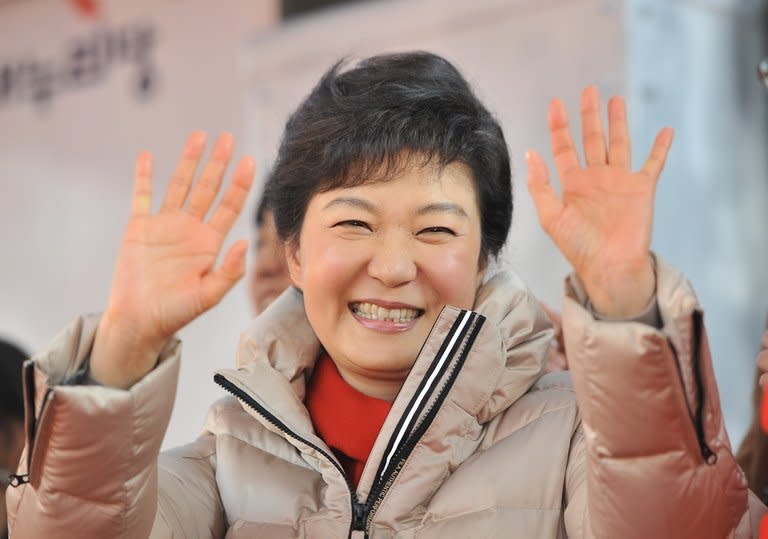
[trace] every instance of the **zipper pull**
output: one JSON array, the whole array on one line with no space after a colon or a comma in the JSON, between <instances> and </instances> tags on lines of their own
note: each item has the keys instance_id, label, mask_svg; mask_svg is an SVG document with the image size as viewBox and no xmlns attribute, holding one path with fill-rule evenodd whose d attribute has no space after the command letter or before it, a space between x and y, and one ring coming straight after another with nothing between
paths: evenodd
<instances>
[{"instance_id":1,"label":"zipper pull","mask_svg":"<svg viewBox=\"0 0 768 539\"><path fill-rule=\"evenodd\" d=\"M9 480L9 485L15 488L27 483L29 483L29 474L20 474L22 475L14 474L9 474L8 478Z\"/></svg>"},{"instance_id":2,"label":"zipper pull","mask_svg":"<svg viewBox=\"0 0 768 539\"><path fill-rule=\"evenodd\" d=\"M366 526L366 522L369 512L367 504L362 504L356 501L353 501L353 512L352 531L365 531Z\"/></svg>"},{"instance_id":3,"label":"zipper pull","mask_svg":"<svg viewBox=\"0 0 768 539\"><path fill-rule=\"evenodd\" d=\"M707 444L703 441L700 442L701 448L701 452L704 459L707 464L712 465L716 464L718 459L716 453L711 450Z\"/></svg>"}]
</instances>

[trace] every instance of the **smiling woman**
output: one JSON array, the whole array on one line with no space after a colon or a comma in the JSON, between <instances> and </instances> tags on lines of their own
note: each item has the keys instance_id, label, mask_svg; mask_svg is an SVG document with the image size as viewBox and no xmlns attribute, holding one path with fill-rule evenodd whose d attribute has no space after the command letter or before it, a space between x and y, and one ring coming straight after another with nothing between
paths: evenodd
<instances>
[{"instance_id":1,"label":"smiling woman","mask_svg":"<svg viewBox=\"0 0 768 539\"><path fill-rule=\"evenodd\" d=\"M137 162L132 213L119 254L111 293L102 318L81 317L26 368L27 448L8 499L12 536L147 537L309 538L598 537L752 537L765 507L749 495L725 434L700 311L687 281L649 251L655 190L673 135L663 128L642 168L633 173L623 99L608 102L608 134L604 133L597 90L591 86L582 93L581 112L585 165L579 162L562 102L552 101L548 123L562 194L554 192L544 160L533 150L527 155L529 188L543 227L574 268L563 301L563 328L571 373L542 374L553 332L536 299L512 273L485 274L506 241L513 213L509 158L501 129L450 62L427 52L372 57L354 66L333 65L289 120L266 191L294 284L256 319L241 340L237 370L219 370L213 379L232 395L213 404L203 433L191 444L157 456L173 403L180 358L176 332L217 303L242 275L245 242L235 242L217 268L214 262L250 188L255 165L246 157L235 169L232 182L206 221L232 153L232 137L221 135L195 186L192 181L206 142L202 132L190 136L159 211L151 214L151 157L141 153Z\"/></svg>"},{"instance_id":2,"label":"smiling woman","mask_svg":"<svg viewBox=\"0 0 768 539\"><path fill-rule=\"evenodd\" d=\"M309 203L299 239L289 244L289 269L294 283L303 290L306 314L318 338L347 382L362 393L388 400L393 400L434 323L445 305L471 310L482 277L480 216L470 171L466 166L456 163L443 167L415 162L389 181L336 189L316 194Z\"/></svg>"}]
</instances>

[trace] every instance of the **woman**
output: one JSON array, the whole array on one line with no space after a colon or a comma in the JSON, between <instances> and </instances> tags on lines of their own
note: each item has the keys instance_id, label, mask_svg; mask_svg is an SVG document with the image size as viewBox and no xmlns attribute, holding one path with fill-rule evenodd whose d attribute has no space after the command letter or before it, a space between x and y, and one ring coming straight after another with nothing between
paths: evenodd
<instances>
[{"instance_id":1,"label":"woman","mask_svg":"<svg viewBox=\"0 0 768 539\"><path fill-rule=\"evenodd\" d=\"M151 214L151 161L148 153L138 156L132 215L119 254L110 298L101 320L81 318L29 367L28 388L37 418L9 506L14 537L68 533L92 537L289 537L749 537L752 533L744 476L734 461L722 422L701 319L693 294L681 276L649 254L655 186L671 143L671 129L662 130L640 172L630 171L630 146L622 99L610 100L607 147L595 88L586 88L581 100L586 165L579 164L562 102L551 103L548 128L564 194L555 194L542 157L528 153L529 185L542 225L574 268L563 304L563 325L574 385L566 374L541 376L552 331L536 300L512 274L489 275L489 266L506 240L512 213L509 159L501 129L451 64L430 53L375 56L348 70L334 65L290 118L268 188L294 287L285 293L258 318L241 342L237 370L218 371L214 380L233 395L213 404L203 434L192 444L156 457L172 406L181 347L172 335L218 301L243 274L244 241L233 244L218 267L215 259L250 187L254 162L242 159L219 205L205 222L232 151L231 136L220 137L195 186L191 182L205 143L201 133L190 137L158 214ZM56 385L72 378L89 378L105 387Z\"/></svg>"}]
</instances>

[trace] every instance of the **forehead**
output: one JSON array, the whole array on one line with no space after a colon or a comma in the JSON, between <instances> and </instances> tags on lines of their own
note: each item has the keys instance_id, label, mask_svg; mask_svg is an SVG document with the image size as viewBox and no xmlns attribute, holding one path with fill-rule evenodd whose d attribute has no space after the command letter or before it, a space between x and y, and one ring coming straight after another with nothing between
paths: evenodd
<instances>
[{"instance_id":1,"label":"forehead","mask_svg":"<svg viewBox=\"0 0 768 539\"><path fill-rule=\"evenodd\" d=\"M398 196L397 203L407 206L409 202L421 202L425 199L442 199L469 204L477 199L475 184L471 169L462 162L452 162L445 165L440 165L433 162L423 162L413 160L398 167L396 171L388 170L389 174L372 174L369 178L350 185L341 185L315 195L316 203L329 201L337 198L348 199L355 197L393 198Z\"/></svg>"}]
</instances>

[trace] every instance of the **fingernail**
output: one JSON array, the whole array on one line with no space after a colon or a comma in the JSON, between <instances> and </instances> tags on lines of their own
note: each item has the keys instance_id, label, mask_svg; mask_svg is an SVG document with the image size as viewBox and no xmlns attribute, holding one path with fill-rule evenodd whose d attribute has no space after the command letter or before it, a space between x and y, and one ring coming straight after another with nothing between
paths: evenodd
<instances>
[{"instance_id":1,"label":"fingernail","mask_svg":"<svg viewBox=\"0 0 768 539\"><path fill-rule=\"evenodd\" d=\"M211 157L219 160L226 161L230 159L234 148L234 143L232 135L226 132L220 134L216 141L212 152Z\"/></svg>"},{"instance_id":2,"label":"fingernail","mask_svg":"<svg viewBox=\"0 0 768 539\"><path fill-rule=\"evenodd\" d=\"M137 172L140 174L147 174L151 173L152 161L152 154L148 151L145 150L140 153L137 162Z\"/></svg>"},{"instance_id":3,"label":"fingernail","mask_svg":"<svg viewBox=\"0 0 768 539\"><path fill-rule=\"evenodd\" d=\"M190 137L190 142L195 145L204 145L207 137L206 131L199 130L192 133Z\"/></svg>"},{"instance_id":4,"label":"fingernail","mask_svg":"<svg viewBox=\"0 0 768 539\"><path fill-rule=\"evenodd\" d=\"M219 140L223 143L224 143L228 146L234 145L233 144L234 140L234 136L229 132L224 132L220 133Z\"/></svg>"}]
</instances>

